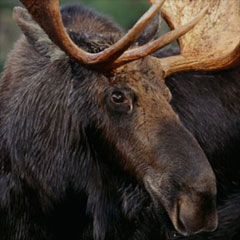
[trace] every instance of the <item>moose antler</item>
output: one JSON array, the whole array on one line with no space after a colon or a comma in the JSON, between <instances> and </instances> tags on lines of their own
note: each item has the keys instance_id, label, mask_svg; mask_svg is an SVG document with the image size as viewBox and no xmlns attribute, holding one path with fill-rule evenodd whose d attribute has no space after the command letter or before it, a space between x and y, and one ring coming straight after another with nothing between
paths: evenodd
<instances>
[{"instance_id":1,"label":"moose antler","mask_svg":"<svg viewBox=\"0 0 240 240\"><path fill-rule=\"evenodd\" d=\"M162 9L162 15L172 29L176 29L186 22L208 3L209 7L206 15L194 29L179 39L179 43L182 55L165 58L160 61L166 76L176 72L188 70L217 70L229 68L239 63L240 61L240 1L212 0L179 0L177 1L167 0Z\"/></svg>"},{"instance_id":2,"label":"moose antler","mask_svg":"<svg viewBox=\"0 0 240 240\"><path fill-rule=\"evenodd\" d=\"M59 8L59 4L58 0L20 0L25 6L33 17L40 25L44 30L53 42L57 45L70 56L86 66L91 66L100 70L106 68L111 69L116 68L129 62L143 57L152 53L162 47L170 43L190 30L198 23L205 13L206 9L201 12L194 20L178 29L171 32L157 40L149 44L126 51L135 41L144 29L161 8L165 0L150 0L151 6L149 10L145 13L130 31L125 36L112 46L98 53L92 54L81 49L72 42L63 26L63 25Z\"/></svg>"},{"instance_id":3,"label":"moose antler","mask_svg":"<svg viewBox=\"0 0 240 240\"><path fill-rule=\"evenodd\" d=\"M63 25L59 8L59 0L20 0L25 6L33 17L40 25L44 30L53 42L57 45L69 55L73 58L79 61L85 65L93 65L112 62L116 59L132 45L138 37L148 24L155 16L162 6L165 0L157 1L150 8L127 34L115 44L101 52L95 54L89 53L81 49L72 42L63 26Z\"/></svg>"}]
</instances>

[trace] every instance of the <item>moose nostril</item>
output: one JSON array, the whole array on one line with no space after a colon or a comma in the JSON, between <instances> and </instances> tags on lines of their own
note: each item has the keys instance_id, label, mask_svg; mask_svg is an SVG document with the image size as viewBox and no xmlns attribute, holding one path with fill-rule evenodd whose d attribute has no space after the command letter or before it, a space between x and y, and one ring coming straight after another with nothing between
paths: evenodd
<instances>
[{"instance_id":1,"label":"moose nostril","mask_svg":"<svg viewBox=\"0 0 240 240\"><path fill-rule=\"evenodd\" d=\"M184 235L191 235L197 233L201 231L203 227L203 224L199 223L195 221L189 216L183 213L180 213L178 221L179 226L183 231Z\"/></svg>"},{"instance_id":2,"label":"moose nostril","mask_svg":"<svg viewBox=\"0 0 240 240\"><path fill-rule=\"evenodd\" d=\"M212 232L216 230L217 226L217 221L215 221L212 223L206 225L204 222L195 221L188 217L181 215L179 217L179 227L181 228L184 235L192 235L203 231L204 232Z\"/></svg>"},{"instance_id":3,"label":"moose nostril","mask_svg":"<svg viewBox=\"0 0 240 240\"><path fill-rule=\"evenodd\" d=\"M186 196L179 201L178 202L178 207L177 226L177 230L184 235L190 235L198 233L202 231L211 232L215 230L217 226L217 216L215 206L215 204L209 203L209 205L207 211L202 207L201 200L197 201L193 199Z\"/></svg>"}]
</instances>

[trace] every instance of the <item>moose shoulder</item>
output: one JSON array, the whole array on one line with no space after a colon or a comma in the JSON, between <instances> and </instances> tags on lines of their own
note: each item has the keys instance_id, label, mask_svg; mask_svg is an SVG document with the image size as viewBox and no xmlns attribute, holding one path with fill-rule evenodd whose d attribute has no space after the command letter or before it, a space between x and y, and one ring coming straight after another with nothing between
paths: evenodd
<instances>
[{"instance_id":1,"label":"moose shoulder","mask_svg":"<svg viewBox=\"0 0 240 240\"><path fill-rule=\"evenodd\" d=\"M143 30L159 11L164 1L156 1L149 10L125 36L120 28L109 20L79 5L73 5L62 9L62 18L66 31L63 27L57 1L37 1L21 0L38 24L33 19L26 9L15 8L14 16L24 35L18 42L10 55L0 83L0 224L0 232L4 239L13 240L59 239L63 238L80 239L150 239L154 231L159 238L163 232L174 227L179 233L186 236L203 231L213 231L217 224L216 208L215 204L216 190L215 176L204 153L195 139L183 125L169 103L171 95L163 79L164 72L173 72L175 68L164 63L164 69L157 58L148 55L174 40L194 27L205 14L206 8L191 22L149 44L137 48L133 45ZM132 45L131 49L126 51Z\"/></svg>"}]
</instances>

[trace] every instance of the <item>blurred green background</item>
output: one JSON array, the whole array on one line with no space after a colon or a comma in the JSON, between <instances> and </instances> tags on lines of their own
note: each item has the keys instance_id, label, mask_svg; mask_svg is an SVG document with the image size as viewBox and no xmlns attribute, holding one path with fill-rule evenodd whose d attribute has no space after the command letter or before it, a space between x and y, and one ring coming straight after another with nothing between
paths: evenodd
<instances>
[{"instance_id":1,"label":"blurred green background","mask_svg":"<svg viewBox=\"0 0 240 240\"><path fill-rule=\"evenodd\" d=\"M125 29L129 29L149 7L147 0L60 0L60 4L62 5L67 3L80 2L98 11L99 12L109 16L119 24ZM21 5L19 0L0 0L0 75L2 71L7 57L8 52L13 48L14 43L19 37L21 33L15 22L13 21L12 16L12 10L14 6ZM162 28L164 33L167 28L165 23Z\"/></svg>"}]
</instances>

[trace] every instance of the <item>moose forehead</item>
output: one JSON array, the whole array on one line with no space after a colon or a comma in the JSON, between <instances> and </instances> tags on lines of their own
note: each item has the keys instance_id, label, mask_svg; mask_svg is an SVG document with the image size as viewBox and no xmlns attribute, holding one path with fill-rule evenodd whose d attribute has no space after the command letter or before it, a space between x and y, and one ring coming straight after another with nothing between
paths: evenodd
<instances>
[{"instance_id":1,"label":"moose forehead","mask_svg":"<svg viewBox=\"0 0 240 240\"><path fill-rule=\"evenodd\" d=\"M110 80L111 85L117 85L115 86L123 85L127 85L137 89L135 90L138 90L140 86L146 93L153 91L160 91L165 89L166 87L164 82L163 73L162 69L158 67L154 66L154 63L151 58L147 57L128 64L115 70L109 80Z\"/></svg>"},{"instance_id":2,"label":"moose forehead","mask_svg":"<svg viewBox=\"0 0 240 240\"><path fill-rule=\"evenodd\" d=\"M155 63L154 59L148 56L133 62L127 64L116 69L105 72L106 75L111 85L123 85L136 86L140 84L147 91L151 89L160 89L164 87L163 72L160 65ZM89 52L94 53L100 52L114 44L120 37L120 33L115 33L111 34L107 33L104 34L100 33L78 33L68 30L69 35L75 44L76 44L83 49Z\"/></svg>"}]
</instances>

